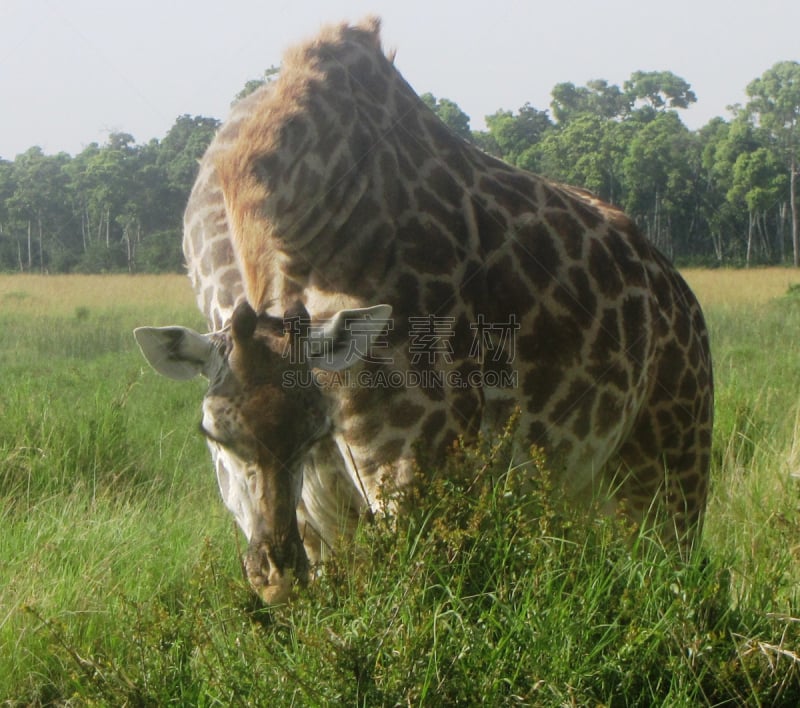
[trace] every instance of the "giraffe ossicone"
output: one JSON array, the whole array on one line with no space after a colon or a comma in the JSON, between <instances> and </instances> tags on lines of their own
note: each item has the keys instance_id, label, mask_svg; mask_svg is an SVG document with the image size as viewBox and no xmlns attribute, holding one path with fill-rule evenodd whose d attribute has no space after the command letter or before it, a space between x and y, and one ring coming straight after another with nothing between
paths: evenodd
<instances>
[{"instance_id":1,"label":"giraffe ossicone","mask_svg":"<svg viewBox=\"0 0 800 708\"><path fill-rule=\"evenodd\" d=\"M416 95L381 49L377 19L354 26L336 25L286 53L279 78L238 103L206 153L185 214L184 249L191 281L212 333L205 335L179 328L136 330L143 353L159 372L181 379L199 373L210 379L201 414L223 499L249 540L245 564L252 585L267 603L285 602L293 586L370 512L379 512L381 485L402 487L412 480L417 445L442 456L455 438L499 429L518 408L518 449L543 448L552 475L577 503L614 484L615 499L636 519L660 518L662 534L689 548L700 529L707 496L713 411L713 383L707 331L699 303L678 273L622 212L581 190L552 182L503 163L452 134Z\"/></svg>"}]
</instances>

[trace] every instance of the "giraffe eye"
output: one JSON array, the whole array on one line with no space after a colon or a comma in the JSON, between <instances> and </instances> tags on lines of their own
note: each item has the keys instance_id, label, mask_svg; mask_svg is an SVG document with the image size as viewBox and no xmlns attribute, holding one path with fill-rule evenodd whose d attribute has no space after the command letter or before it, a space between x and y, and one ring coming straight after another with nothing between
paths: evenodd
<instances>
[{"instance_id":1,"label":"giraffe eye","mask_svg":"<svg viewBox=\"0 0 800 708\"><path fill-rule=\"evenodd\" d=\"M227 333L214 338L214 346L216 351L222 359L227 359L232 349L232 345L230 336Z\"/></svg>"},{"instance_id":2,"label":"giraffe eye","mask_svg":"<svg viewBox=\"0 0 800 708\"><path fill-rule=\"evenodd\" d=\"M220 419L204 414L198 426L199 432L209 441L223 448L237 457L242 461L247 463L256 461L257 442L244 431Z\"/></svg>"}]
</instances>

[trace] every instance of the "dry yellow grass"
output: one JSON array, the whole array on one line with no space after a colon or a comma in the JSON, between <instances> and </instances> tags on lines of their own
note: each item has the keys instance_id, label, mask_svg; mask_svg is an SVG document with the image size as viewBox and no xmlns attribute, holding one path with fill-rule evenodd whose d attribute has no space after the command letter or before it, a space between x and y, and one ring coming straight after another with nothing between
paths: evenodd
<instances>
[{"instance_id":1,"label":"dry yellow grass","mask_svg":"<svg viewBox=\"0 0 800 708\"><path fill-rule=\"evenodd\" d=\"M694 291L704 308L729 305L734 307L745 303L759 305L785 294L791 285L800 285L800 269L780 267L740 269L682 269L682 274Z\"/></svg>"},{"instance_id":2,"label":"dry yellow grass","mask_svg":"<svg viewBox=\"0 0 800 708\"><path fill-rule=\"evenodd\" d=\"M0 312L7 309L32 315L43 314L72 314L78 308L87 308L93 311L121 306L152 311L163 304L169 308L194 307L195 301L187 276L178 274L162 275L47 275L11 274L0 276ZM735 306L747 303L757 306L785 294L791 285L800 285L800 269L772 267L745 270L725 269L685 269L682 273L705 308L730 305Z\"/></svg>"},{"instance_id":3,"label":"dry yellow grass","mask_svg":"<svg viewBox=\"0 0 800 708\"><path fill-rule=\"evenodd\" d=\"M194 305L194 297L187 277L183 275L45 275L14 274L0 276L0 311L11 309L16 312L33 315L44 314L73 314L77 308L87 308L92 311L108 309L120 306L153 310L163 303L170 308Z\"/></svg>"}]
</instances>

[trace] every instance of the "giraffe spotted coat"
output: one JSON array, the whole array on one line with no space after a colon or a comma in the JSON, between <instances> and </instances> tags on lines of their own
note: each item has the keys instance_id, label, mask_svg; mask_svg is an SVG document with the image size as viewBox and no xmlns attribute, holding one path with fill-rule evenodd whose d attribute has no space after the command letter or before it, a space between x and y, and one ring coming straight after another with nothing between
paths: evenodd
<instances>
[{"instance_id":1,"label":"giraffe spotted coat","mask_svg":"<svg viewBox=\"0 0 800 708\"><path fill-rule=\"evenodd\" d=\"M181 329L137 331L140 343L153 364L169 375L204 373L211 383L203 405L203 425L214 457L223 497L249 539L247 566L251 581L267 603L285 600L293 580L352 530L361 514L378 510L380 484L409 482L418 444L439 455L458 437L498 428L519 407L518 463L532 444L544 448L550 470L574 500L588 500L605 488L638 520L653 512L668 521L664 535L689 545L700 526L707 496L713 393L708 336L699 304L679 274L622 212L581 190L555 183L500 162L452 134L416 95L381 49L377 20L331 27L286 54L278 80L238 103L206 155L186 213L184 248L198 302L216 335L199 335ZM354 351L353 331L364 330L360 357L316 356L307 348L316 324L325 322L322 341ZM374 383L379 372L405 385L341 386L343 372ZM440 327L421 340L419 327L427 323ZM491 356L475 351L479 333ZM439 348L415 349L422 340ZM487 338L478 329L489 322Z\"/></svg>"}]
</instances>

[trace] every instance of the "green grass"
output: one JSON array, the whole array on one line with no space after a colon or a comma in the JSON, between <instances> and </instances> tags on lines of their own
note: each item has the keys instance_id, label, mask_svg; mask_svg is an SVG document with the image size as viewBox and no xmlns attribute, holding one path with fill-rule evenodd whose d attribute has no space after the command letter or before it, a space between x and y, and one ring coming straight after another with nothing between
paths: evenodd
<instances>
[{"instance_id":1,"label":"green grass","mask_svg":"<svg viewBox=\"0 0 800 708\"><path fill-rule=\"evenodd\" d=\"M707 307L719 384L712 495L702 544L692 561L682 565L647 535L622 521L566 509L552 499L545 481L524 495L504 453L503 438L453 456L414 514L365 526L357 538L289 608L259 608L240 572L235 525L221 503L204 444L195 430L203 384L169 382L148 371L129 333L135 325L177 321L201 327L189 295L161 306L153 299L137 301L138 281L128 279L114 296L91 296L90 279L60 280L57 306L47 306L38 284L9 278L0 286L0 432L0 704L9 705L597 705L797 705L800 701L800 484L792 475L800 470L800 359L795 332L800 331L800 299L795 292L764 302L726 304L723 296ZM464 493L482 467L481 485Z\"/></svg>"}]
</instances>

